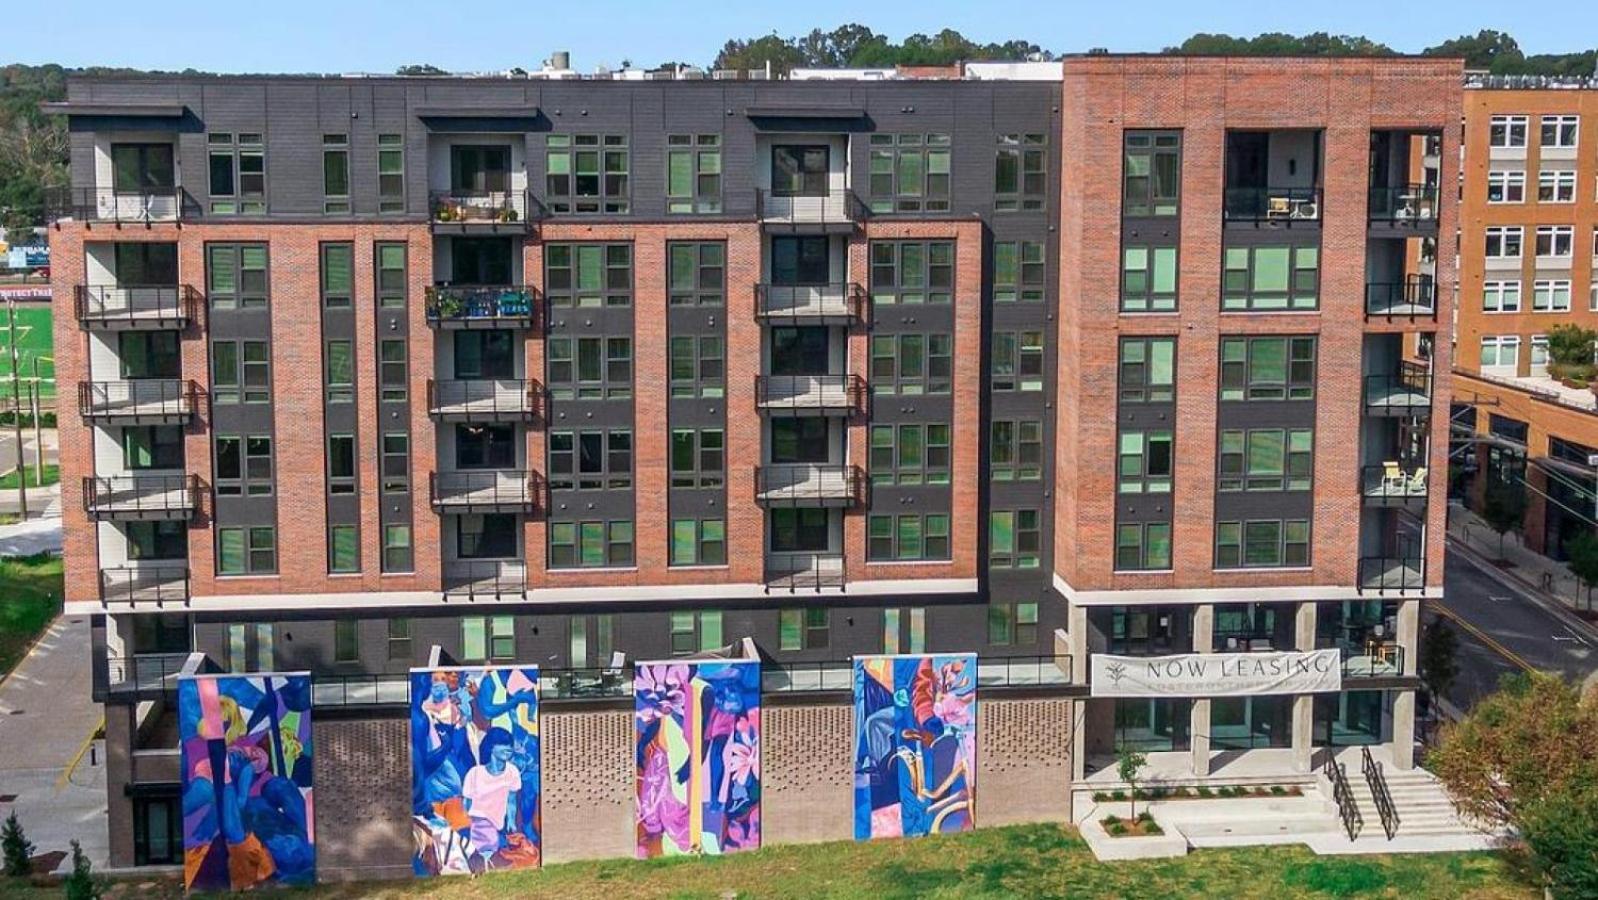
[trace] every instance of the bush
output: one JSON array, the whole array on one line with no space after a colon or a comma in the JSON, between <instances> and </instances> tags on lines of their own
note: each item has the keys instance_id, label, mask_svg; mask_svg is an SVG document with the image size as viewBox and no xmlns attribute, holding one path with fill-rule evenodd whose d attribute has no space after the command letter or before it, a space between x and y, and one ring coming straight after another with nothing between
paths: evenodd
<instances>
[{"instance_id":1,"label":"bush","mask_svg":"<svg viewBox=\"0 0 1598 900\"><path fill-rule=\"evenodd\" d=\"M1092 798L1095 803L1103 803L1109 800L1109 795L1104 792L1100 791L1093 793Z\"/></svg>"},{"instance_id":2,"label":"bush","mask_svg":"<svg viewBox=\"0 0 1598 900\"><path fill-rule=\"evenodd\" d=\"M92 867L87 857L83 854L80 843L74 839L71 843L72 857L72 872L63 883L67 900L100 900L104 893L105 887L101 880L92 874Z\"/></svg>"},{"instance_id":3,"label":"bush","mask_svg":"<svg viewBox=\"0 0 1598 900\"><path fill-rule=\"evenodd\" d=\"M1287 794L1287 791L1285 787L1281 785L1273 785L1270 789L1271 794L1278 796L1283 796Z\"/></svg>"},{"instance_id":4,"label":"bush","mask_svg":"<svg viewBox=\"0 0 1598 900\"><path fill-rule=\"evenodd\" d=\"M1107 832L1114 836L1123 836L1127 834L1128 830L1126 824L1117 822L1106 826Z\"/></svg>"},{"instance_id":5,"label":"bush","mask_svg":"<svg viewBox=\"0 0 1598 900\"><path fill-rule=\"evenodd\" d=\"M27 840L14 810L0 828L0 849L3 849L3 871L5 875L13 877L25 877L31 873L31 865L30 858L35 848L33 844Z\"/></svg>"},{"instance_id":6,"label":"bush","mask_svg":"<svg viewBox=\"0 0 1598 900\"><path fill-rule=\"evenodd\" d=\"M1144 834L1152 836L1159 836L1164 834L1163 829L1156 823L1151 820L1144 824Z\"/></svg>"},{"instance_id":7,"label":"bush","mask_svg":"<svg viewBox=\"0 0 1598 900\"><path fill-rule=\"evenodd\" d=\"M1117 824L1121 821L1120 817L1112 814L1106 816L1101 820L1103 825L1107 827Z\"/></svg>"},{"instance_id":8,"label":"bush","mask_svg":"<svg viewBox=\"0 0 1598 900\"><path fill-rule=\"evenodd\" d=\"M1112 792L1111 799L1118 802L1124 801L1127 799L1126 792L1123 790L1117 789Z\"/></svg>"},{"instance_id":9,"label":"bush","mask_svg":"<svg viewBox=\"0 0 1598 900\"><path fill-rule=\"evenodd\" d=\"M1196 788L1197 795L1201 798L1209 798L1213 796L1214 792L1207 786L1200 786Z\"/></svg>"},{"instance_id":10,"label":"bush","mask_svg":"<svg viewBox=\"0 0 1598 900\"><path fill-rule=\"evenodd\" d=\"M1139 822L1146 823L1152 823L1154 820L1152 814L1146 810L1137 817Z\"/></svg>"}]
</instances>

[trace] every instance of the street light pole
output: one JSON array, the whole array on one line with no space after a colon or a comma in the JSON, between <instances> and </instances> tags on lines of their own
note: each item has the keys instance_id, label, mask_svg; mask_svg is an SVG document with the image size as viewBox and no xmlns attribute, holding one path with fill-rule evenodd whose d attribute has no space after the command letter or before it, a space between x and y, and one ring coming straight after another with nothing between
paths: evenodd
<instances>
[{"instance_id":1,"label":"street light pole","mask_svg":"<svg viewBox=\"0 0 1598 900\"><path fill-rule=\"evenodd\" d=\"M13 413L13 429L16 445L19 498L21 518L25 521L28 517L27 501L26 472L20 415L22 410L19 385L18 358L16 343L15 298L7 296L7 337L10 350L11 372L11 385Z\"/></svg>"},{"instance_id":2,"label":"street light pole","mask_svg":"<svg viewBox=\"0 0 1598 900\"><path fill-rule=\"evenodd\" d=\"M39 359L36 354L31 360L32 372L31 408L35 443L36 480L42 489L44 483L45 454L42 439L41 410L41 382L39 378Z\"/></svg>"}]
</instances>

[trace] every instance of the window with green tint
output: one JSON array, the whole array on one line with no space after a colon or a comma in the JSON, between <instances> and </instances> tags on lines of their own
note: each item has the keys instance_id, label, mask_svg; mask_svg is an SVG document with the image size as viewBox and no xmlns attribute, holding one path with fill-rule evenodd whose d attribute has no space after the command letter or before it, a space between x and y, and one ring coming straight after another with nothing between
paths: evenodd
<instances>
[{"instance_id":1,"label":"window with green tint","mask_svg":"<svg viewBox=\"0 0 1598 900\"><path fill-rule=\"evenodd\" d=\"M1247 491L1308 491L1311 486L1313 463L1313 429L1263 429L1230 429L1221 431L1217 490L1224 492Z\"/></svg>"},{"instance_id":2,"label":"window with green tint","mask_svg":"<svg viewBox=\"0 0 1598 900\"><path fill-rule=\"evenodd\" d=\"M384 573L407 572L413 569L411 530L408 525L385 525L383 531L384 540L382 566Z\"/></svg>"},{"instance_id":3,"label":"window with green tint","mask_svg":"<svg viewBox=\"0 0 1598 900\"><path fill-rule=\"evenodd\" d=\"M347 340L331 340L326 343L325 370L326 400L330 403L351 403L354 398L354 376L353 343Z\"/></svg>"},{"instance_id":4,"label":"window with green tint","mask_svg":"<svg viewBox=\"0 0 1598 900\"><path fill-rule=\"evenodd\" d=\"M950 135L943 133L922 134L918 133L877 133L870 136L869 147L869 208L874 213L946 212L950 209L951 143Z\"/></svg>"},{"instance_id":5,"label":"window with green tint","mask_svg":"<svg viewBox=\"0 0 1598 900\"><path fill-rule=\"evenodd\" d=\"M377 138L378 154L378 175L379 213L403 212L405 207L404 174L404 139L402 134L379 134Z\"/></svg>"},{"instance_id":6,"label":"window with green tint","mask_svg":"<svg viewBox=\"0 0 1598 900\"><path fill-rule=\"evenodd\" d=\"M360 657L359 644L359 620L341 618L335 620L334 661L338 663L349 663L358 662Z\"/></svg>"},{"instance_id":7,"label":"window with green tint","mask_svg":"<svg viewBox=\"0 0 1598 900\"><path fill-rule=\"evenodd\" d=\"M321 289L323 306L328 309L350 309L353 293L353 245L346 243L329 243L321 246Z\"/></svg>"},{"instance_id":8,"label":"window with green tint","mask_svg":"<svg viewBox=\"0 0 1598 900\"><path fill-rule=\"evenodd\" d=\"M1228 247L1225 252L1222 286L1222 310L1310 310L1318 308L1319 273L1318 268L1319 247L1303 245L1257 245L1241 247Z\"/></svg>"},{"instance_id":9,"label":"window with green tint","mask_svg":"<svg viewBox=\"0 0 1598 900\"><path fill-rule=\"evenodd\" d=\"M548 245L545 254L546 294L551 305L559 307L593 308L630 306L632 302L632 243L569 243Z\"/></svg>"},{"instance_id":10,"label":"window with green tint","mask_svg":"<svg viewBox=\"0 0 1598 900\"><path fill-rule=\"evenodd\" d=\"M598 567L606 565L604 522L587 522L579 525L580 554L579 559L580 565L587 567Z\"/></svg>"},{"instance_id":11,"label":"window with green tint","mask_svg":"<svg viewBox=\"0 0 1598 900\"><path fill-rule=\"evenodd\" d=\"M1121 310L1127 312L1167 312L1177 309L1177 248L1173 246L1154 246L1133 245L1123 248Z\"/></svg>"},{"instance_id":12,"label":"window with green tint","mask_svg":"<svg viewBox=\"0 0 1598 900\"><path fill-rule=\"evenodd\" d=\"M1120 345L1120 356L1118 380L1119 400L1123 403L1170 402L1174 400L1175 338L1122 338Z\"/></svg>"},{"instance_id":13,"label":"window with green tint","mask_svg":"<svg viewBox=\"0 0 1598 900\"><path fill-rule=\"evenodd\" d=\"M994 600L988 604L988 644L1000 646L1031 645L1036 644L1039 609L1039 604L1035 602L1025 602Z\"/></svg>"},{"instance_id":14,"label":"window with green tint","mask_svg":"<svg viewBox=\"0 0 1598 900\"><path fill-rule=\"evenodd\" d=\"M323 134L322 139L324 212L331 214L347 214L351 210L350 195L349 141L347 134Z\"/></svg>"},{"instance_id":15,"label":"window with green tint","mask_svg":"<svg viewBox=\"0 0 1598 900\"><path fill-rule=\"evenodd\" d=\"M936 561L949 559L949 516L945 514L906 514L894 515L874 514L868 517L868 559L875 561Z\"/></svg>"},{"instance_id":16,"label":"window with green tint","mask_svg":"<svg viewBox=\"0 0 1598 900\"><path fill-rule=\"evenodd\" d=\"M1221 344L1221 360L1220 399L1224 401L1253 400L1306 400L1314 398L1316 359L1316 338L1298 337L1223 338Z\"/></svg>"},{"instance_id":17,"label":"window with green tint","mask_svg":"<svg viewBox=\"0 0 1598 900\"><path fill-rule=\"evenodd\" d=\"M1045 209L1047 189L1047 141L1044 133L1011 133L998 135L995 162L994 194L995 212L1038 211Z\"/></svg>"},{"instance_id":18,"label":"window with green tint","mask_svg":"<svg viewBox=\"0 0 1598 900\"><path fill-rule=\"evenodd\" d=\"M545 138L546 204L550 212L556 214L624 214L630 211L629 151L627 136L622 134L548 134Z\"/></svg>"},{"instance_id":19,"label":"window with green tint","mask_svg":"<svg viewBox=\"0 0 1598 900\"><path fill-rule=\"evenodd\" d=\"M485 617L473 616L461 618L461 637L462 657L464 661L475 662L486 660L488 654L487 645L487 621Z\"/></svg>"},{"instance_id":20,"label":"window with green tint","mask_svg":"<svg viewBox=\"0 0 1598 900\"><path fill-rule=\"evenodd\" d=\"M870 246L870 296L873 304L888 305L947 305L953 303L955 246L953 241L871 241Z\"/></svg>"},{"instance_id":21,"label":"window with green tint","mask_svg":"<svg viewBox=\"0 0 1598 900\"><path fill-rule=\"evenodd\" d=\"M1180 188L1181 132L1129 131L1124 136L1123 193L1122 215L1126 217L1164 217L1178 215Z\"/></svg>"},{"instance_id":22,"label":"window with green tint","mask_svg":"<svg viewBox=\"0 0 1598 900\"><path fill-rule=\"evenodd\" d=\"M1173 471L1172 432L1167 430L1151 431L1134 430L1121 432L1118 471L1118 492L1124 494L1150 493L1163 494L1171 492Z\"/></svg>"},{"instance_id":23,"label":"window with green tint","mask_svg":"<svg viewBox=\"0 0 1598 900\"><path fill-rule=\"evenodd\" d=\"M722 211L722 171L721 134L675 134L667 136L667 211L672 214L717 213Z\"/></svg>"},{"instance_id":24,"label":"window with green tint","mask_svg":"<svg viewBox=\"0 0 1598 900\"><path fill-rule=\"evenodd\" d=\"M949 394L952 386L952 336L948 334L901 334L873 334L870 346L870 381L874 394L908 396Z\"/></svg>"},{"instance_id":25,"label":"window with green tint","mask_svg":"<svg viewBox=\"0 0 1598 900\"><path fill-rule=\"evenodd\" d=\"M992 332L991 339L990 370L992 391L1014 391L1034 392L1043 390L1044 360L1044 333L1040 331Z\"/></svg>"},{"instance_id":26,"label":"window with green tint","mask_svg":"<svg viewBox=\"0 0 1598 900\"><path fill-rule=\"evenodd\" d=\"M990 423L990 451L989 456L990 478L995 481L1036 481L1042 478L1043 458L1042 422L1038 420L996 420Z\"/></svg>"},{"instance_id":27,"label":"window with green tint","mask_svg":"<svg viewBox=\"0 0 1598 900\"><path fill-rule=\"evenodd\" d=\"M333 573L351 573L360 571L358 528L354 525L334 525L329 527L329 570Z\"/></svg>"},{"instance_id":28,"label":"window with green tint","mask_svg":"<svg viewBox=\"0 0 1598 900\"><path fill-rule=\"evenodd\" d=\"M236 575L245 573L247 564L245 530L237 527L230 527L217 529L218 539L218 575Z\"/></svg>"},{"instance_id":29,"label":"window with green tint","mask_svg":"<svg viewBox=\"0 0 1598 900\"><path fill-rule=\"evenodd\" d=\"M874 485L941 485L950 483L951 454L950 450L951 430L947 423L907 423L896 425L872 425L870 432L870 477Z\"/></svg>"},{"instance_id":30,"label":"window with green tint","mask_svg":"<svg viewBox=\"0 0 1598 900\"><path fill-rule=\"evenodd\" d=\"M210 307L215 310L266 308L268 301L268 252L265 244L209 244L207 248L207 297Z\"/></svg>"},{"instance_id":31,"label":"window with green tint","mask_svg":"<svg viewBox=\"0 0 1598 900\"><path fill-rule=\"evenodd\" d=\"M700 565L724 565L726 561L726 545L725 522L720 519L676 519L672 521L671 542L671 565L677 566Z\"/></svg>"},{"instance_id":32,"label":"window with green tint","mask_svg":"<svg viewBox=\"0 0 1598 900\"><path fill-rule=\"evenodd\" d=\"M1041 522L1038 510L991 511L989 521L989 567L1008 568L1037 568L1041 562Z\"/></svg>"},{"instance_id":33,"label":"window with green tint","mask_svg":"<svg viewBox=\"0 0 1598 900\"><path fill-rule=\"evenodd\" d=\"M1045 299L1047 271L1044 243L1032 241L1001 241L993 243L993 298L995 302L1041 302Z\"/></svg>"},{"instance_id":34,"label":"window with green tint","mask_svg":"<svg viewBox=\"0 0 1598 900\"><path fill-rule=\"evenodd\" d=\"M679 399L705 398L710 399L725 397L725 351L723 339L718 335L678 335L669 339L669 376L671 397Z\"/></svg>"},{"instance_id":35,"label":"window with green tint","mask_svg":"<svg viewBox=\"0 0 1598 900\"><path fill-rule=\"evenodd\" d=\"M1216 522L1216 566L1220 568L1244 568L1301 567L1309 565L1309 524L1307 520L1245 520Z\"/></svg>"},{"instance_id":36,"label":"window with green tint","mask_svg":"<svg viewBox=\"0 0 1598 900\"><path fill-rule=\"evenodd\" d=\"M378 305L383 308L403 308L406 302L408 282L407 275L407 248L404 243L392 242L383 242L375 245L376 269L376 285Z\"/></svg>"},{"instance_id":37,"label":"window with green tint","mask_svg":"<svg viewBox=\"0 0 1598 900\"><path fill-rule=\"evenodd\" d=\"M723 306L725 297L726 263L726 243L718 241L702 242L672 242L668 244L668 303L673 306Z\"/></svg>"},{"instance_id":38,"label":"window with green tint","mask_svg":"<svg viewBox=\"0 0 1598 900\"><path fill-rule=\"evenodd\" d=\"M830 628L829 611L823 607L794 608L779 610L779 649L785 651L817 650L826 649L830 641Z\"/></svg>"}]
</instances>

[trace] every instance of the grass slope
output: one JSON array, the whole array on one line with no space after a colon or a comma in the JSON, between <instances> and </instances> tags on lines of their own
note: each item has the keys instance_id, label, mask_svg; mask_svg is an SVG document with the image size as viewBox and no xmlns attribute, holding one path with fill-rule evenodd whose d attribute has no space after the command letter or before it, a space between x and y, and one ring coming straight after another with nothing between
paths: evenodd
<instances>
[{"instance_id":1,"label":"grass slope","mask_svg":"<svg viewBox=\"0 0 1598 900\"><path fill-rule=\"evenodd\" d=\"M48 625L60 611L63 594L62 562L58 556L41 555L0 560L0 675L7 673L16 665L33 641Z\"/></svg>"}]
</instances>

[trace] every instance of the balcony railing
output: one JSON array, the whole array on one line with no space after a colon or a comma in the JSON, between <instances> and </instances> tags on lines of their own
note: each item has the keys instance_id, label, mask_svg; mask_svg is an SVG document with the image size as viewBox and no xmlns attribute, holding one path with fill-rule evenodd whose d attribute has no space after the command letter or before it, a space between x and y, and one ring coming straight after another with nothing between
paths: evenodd
<instances>
[{"instance_id":1,"label":"balcony railing","mask_svg":"<svg viewBox=\"0 0 1598 900\"><path fill-rule=\"evenodd\" d=\"M868 207L850 190L843 188L833 188L821 193L794 196L765 189L758 189L756 199L756 216L762 223L770 225L852 225L864 220L869 214Z\"/></svg>"},{"instance_id":2,"label":"balcony railing","mask_svg":"<svg viewBox=\"0 0 1598 900\"><path fill-rule=\"evenodd\" d=\"M771 506L851 507L862 504L865 493L865 477L860 467L849 465L800 465L760 465L756 470L756 498L758 502Z\"/></svg>"},{"instance_id":3,"label":"balcony railing","mask_svg":"<svg viewBox=\"0 0 1598 900\"><path fill-rule=\"evenodd\" d=\"M1408 184L1393 186L1377 187L1370 189L1368 214L1370 223L1411 226L1421 224L1436 226L1439 213L1439 192L1437 187L1420 184Z\"/></svg>"},{"instance_id":4,"label":"balcony railing","mask_svg":"<svg viewBox=\"0 0 1598 900\"><path fill-rule=\"evenodd\" d=\"M176 423L188 420L197 408L199 394L196 382L177 379L153 379L106 382L80 382L78 386L78 400L80 416L88 421L111 421Z\"/></svg>"},{"instance_id":5,"label":"balcony railing","mask_svg":"<svg viewBox=\"0 0 1598 900\"><path fill-rule=\"evenodd\" d=\"M1359 588L1380 593L1420 591L1425 588L1424 559L1417 557L1361 557L1359 564Z\"/></svg>"},{"instance_id":6,"label":"balcony railing","mask_svg":"<svg viewBox=\"0 0 1598 900\"><path fill-rule=\"evenodd\" d=\"M554 669L539 668L540 701L553 700L580 700L631 697L633 690L633 668L631 664L620 667L601 667Z\"/></svg>"},{"instance_id":7,"label":"balcony railing","mask_svg":"<svg viewBox=\"0 0 1598 900\"><path fill-rule=\"evenodd\" d=\"M527 572L525 562L518 560L459 560L444 562L443 574L446 599L457 598L476 600L520 599L524 596L527 586Z\"/></svg>"},{"instance_id":8,"label":"balcony railing","mask_svg":"<svg viewBox=\"0 0 1598 900\"><path fill-rule=\"evenodd\" d=\"M1320 188L1306 187L1229 187L1224 190L1224 215L1227 222L1244 223L1264 223L1288 225L1299 224L1318 225L1322 215L1322 192Z\"/></svg>"},{"instance_id":9,"label":"balcony railing","mask_svg":"<svg viewBox=\"0 0 1598 900\"><path fill-rule=\"evenodd\" d=\"M860 376L843 374L830 375L757 375L756 392L758 407L768 412L793 415L820 414L850 415L863 411L866 394L864 381Z\"/></svg>"},{"instance_id":10,"label":"balcony railing","mask_svg":"<svg viewBox=\"0 0 1598 900\"><path fill-rule=\"evenodd\" d=\"M828 588L844 588L846 581L844 555L836 553L768 552L765 561L765 579L767 590L786 590L793 593L802 590L820 590Z\"/></svg>"},{"instance_id":11,"label":"balcony railing","mask_svg":"<svg viewBox=\"0 0 1598 900\"><path fill-rule=\"evenodd\" d=\"M179 675L183 675L190 653L143 654L121 657L108 657L105 661L105 690L111 696L126 699L150 699L175 696Z\"/></svg>"},{"instance_id":12,"label":"balcony railing","mask_svg":"<svg viewBox=\"0 0 1598 900\"><path fill-rule=\"evenodd\" d=\"M430 495L433 506L442 511L471 512L480 510L533 512L541 507L542 479L537 473L523 470L491 470L483 471L430 472Z\"/></svg>"},{"instance_id":13,"label":"balcony railing","mask_svg":"<svg viewBox=\"0 0 1598 900\"><path fill-rule=\"evenodd\" d=\"M1398 677L1405 673L1404 662L1405 658L1403 646L1392 640L1373 640L1359 646L1341 645L1343 676L1349 678Z\"/></svg>"},{"instance_id":14,"label":"balcony railing","mask_svg":"<svg viewBox=\"0 0 1598 900\"><path fill-rule=\"evenodd\" d=\"M107 520L188 519L198 509L200 485L197 475L127 475L104 477L87 476L83 480L83 500L85 511L92 519Z\"/></svg>"},{"instance_id":15,"label":"balcony railing","mask_svg":"<svg viewBox=\"0 0 1598 900\"><path fill-rule=\"evenodd\" d=\"M100 571L100 592L102 604L106 606L127 606L184 604L190 597L189 570L185 564L171 564L149 564L108 568Z\"/></svg>"},{"instance_id":16,"label":"balcony railing","mask_svg":"<svg viewBox=\"0 0 1598 900\"><path fill-rule=\"evenodd\" d=\"M1379 282L1366 284L1366 318L1402 319L1436 318L1436 287L1433 281L1418 279L1411 279L1404 282L1383 283Z\"/></svg>"},{"instance_id":17,"label":"balcony railing","mask_svg":"<svg viewBox=\"0 0 1598 900\"><path fill-rule=\"evenodd\" d=\"M430 192L430 219L436 225L467 226L487 226L526 229L536 220L543 218L542 207L529 191L485 191L451 190Z\"/></svg>"},{"instance_id":18,"label":"balcony railing","mask_svg":"<svg viewBox=\"0 0 1598 900\"><path fill-rule=\"evenodd\" d=\"M756 284L757 315L767 320L782 321L803 319L842 322L863 322L867 311L866 292L860 284L852 282L800 285Z\"/></svg>"},{"instance_id":19,"label":"balcony railing","mask_svg":"<svg viewBox=\"0 0 1598 900\"><path fill-rule=\"evenodd\" d=\"M980 656L977 662L978 685L983 689L1064 686L1072 684L1072 657L1068 655L1025 655L1021 656ZM762 691L769 693L845 692L853 689L853 660L836 660L791 662L762 668Z\"/></svg>"},{"instance_id":20,"label":"balcony railing","mask_svg":"<svg viewBox=\"0 0 1598 900\"><path fill-rule=\"evenodd\" d=\"M123 286L81 285L75 288L75 314L81 325L86 328L111 329L184 329L197 315L199 299L198 291L186 285Z\"/></svg>"},{"instance_id":21,"label":"balcony railing","mask_svg":"<svg viewBox=\"0 0 1598 900\"><path fill-rule=\"evenodd\" d=\"M1426 416L1430 413L1433 378L1423 367L1407 362L1401 366L1398 375L1368 375L1365 380L1365 405L1367 414L1389 416Z\"/></svg>"},{"instance_id":22,"label":"balcony railing","mask_svg":"<svg viewBox=\"0 0 1598 900\"><path fill-rule=\"evenodd\" d=\"M375 706L404 706L409 702L410 678L404 674L339 675L318 673L311 680L312 703L314 707Z\"/></svg>"},{"instance_id":23,"label":"balcony railing","mask_svg":"<svg viewBox=\"0 0 1598 900\"><path fill-rule=\"evenodd\" d=\"M425 313L428 324L439 328L536 328L543 318L538 292L532 286L510 285L442 285L427 289L425 296Z\"/></svg>"},{"instance_id":24,"label":"balcony railing","mask_svg":"<svg viewBox=\"0 0 1598 900\"><path fill-rule=\"evenodd\" d=\"M1380 506L1397 506L1414 502L1425 503L1428 491L1428 469L1424 467L1405 467L1395 461L1378 465L1362 467L1362 493L1367 501Z\"/></svg>"},{"instance_id":25,"label":"balcony railing","mask_svg":"<svg viewBox=\"0 0 1598 900\"><path fill-rule=\"evenodd\" d=\"M539 381L527 379L484 379L480 380L428 380L428 406L431 415L448 421L505 421L542 419L543 393Z\"/></svg>"},{"instance_id":26,"label":"balcony railing","mask_svg":"<svg viewBox=\"0 0 1598 900\"><path fill-rule=\"evenodd\" d=\"M156 222L173 222L193 216L200 208L181 186L143 188L138 190L121 190L114 188L58 188L47 191L45 201L47 220L71 219L81 221L127 224L146 224Z\"/></svg>"}]
</instances>

